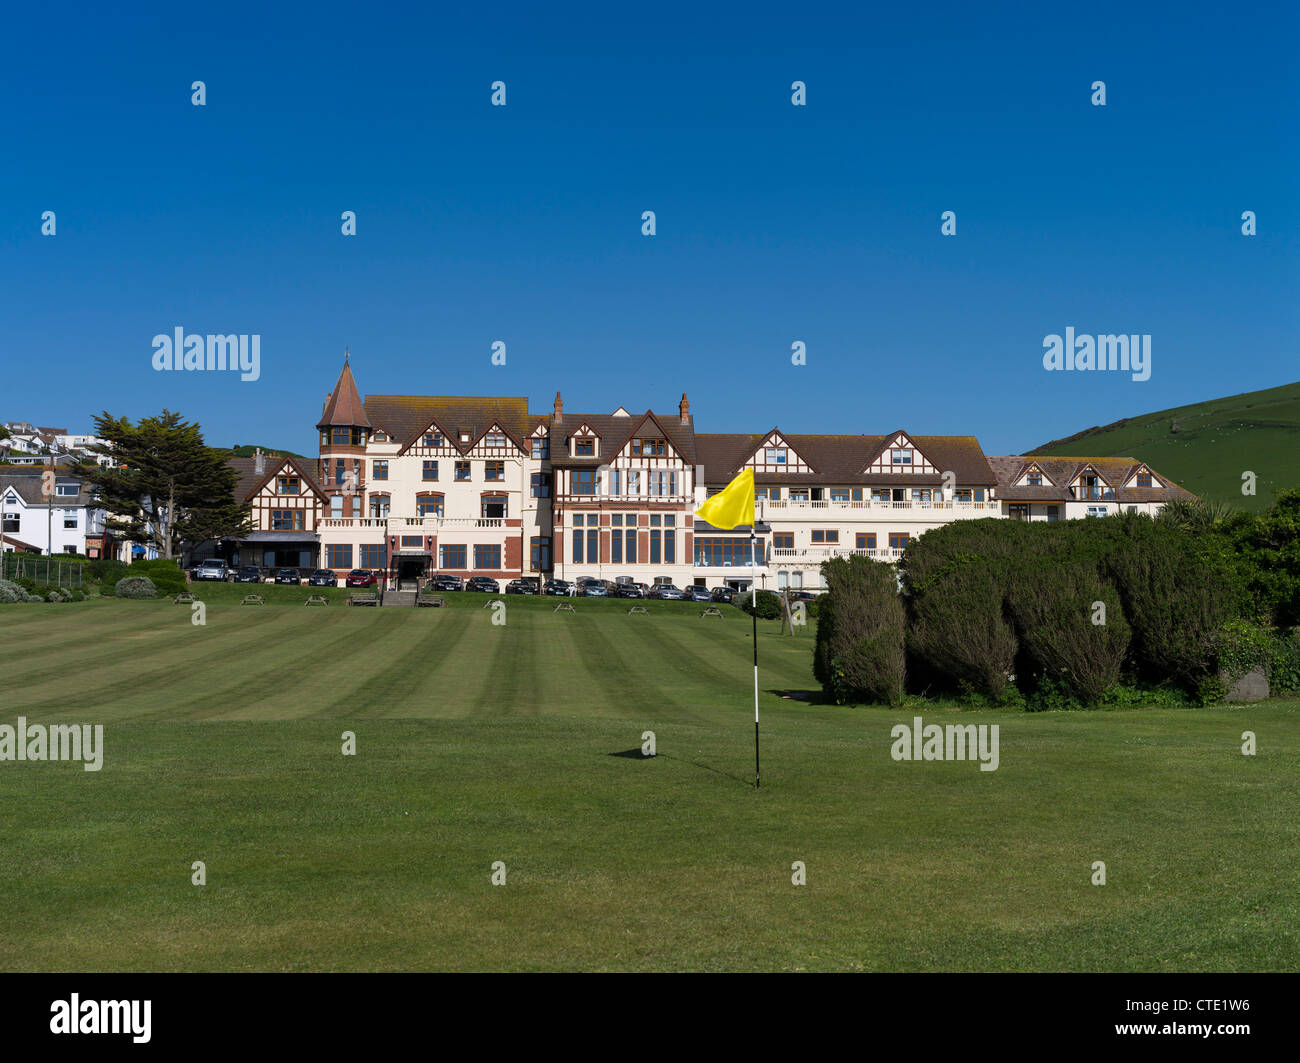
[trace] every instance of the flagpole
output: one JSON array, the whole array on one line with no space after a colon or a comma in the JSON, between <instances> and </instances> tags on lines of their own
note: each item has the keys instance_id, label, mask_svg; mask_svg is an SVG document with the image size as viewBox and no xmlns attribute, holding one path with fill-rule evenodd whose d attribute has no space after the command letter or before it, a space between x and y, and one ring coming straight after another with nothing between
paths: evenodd
<instances>
[{"instance_id":1,"label":"flagpole","mask_svg":"<svg viewBox=\"0 0 1300 1063\"><path fill-rule=\"evenodd\" d=\"M751 586L753 617L753 650L754 684L755 734L755 781L756 789L760 788L759 735L758 667L757 628L757 555L756 514L752 514L751 523Z\"/></svg>"}]
</instances>

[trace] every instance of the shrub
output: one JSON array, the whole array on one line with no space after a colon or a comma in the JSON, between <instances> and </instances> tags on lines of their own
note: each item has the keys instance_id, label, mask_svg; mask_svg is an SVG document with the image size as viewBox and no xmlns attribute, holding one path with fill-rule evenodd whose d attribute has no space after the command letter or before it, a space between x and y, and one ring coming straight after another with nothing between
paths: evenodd
<instances>
[{"instance_id":1,"label":"shrub","mask_svg":"<svg viewBox=\"0 0 1300 1063\"><path fill-rule=\"evenodd\" d=\"M18 583L11 581L0 579L0 603L16 603L26 601L30 596L28 591Z\"/></svg>"},{"instance_id":2,"label":"shrub","mask_svg":"<svg viewBox=\"0 0 1300 1063\"><path fill-rule=\"evenodd\" d=\"M1106 555L1105 568L1116 588L1134 635L1131 650L1136 674L1156 684L1172 679L1192 691L1201 691L1200 681L1213 670L1216 634L1231 615L1233 594L1229 573L1199 553L1193 538L1171 526L1146 520L1126 522L1128 534Z\"/></svg>"},{"instance_id":3,"label":"shrub","mask_svg":"<svg viewBox=\"0 0 1300 1063\"><path fill-rule=\"evenodd\" d=\"M778 619L782 613L782 607L778 595L772 592L759 590L757 594L757 615L759 619ZM745 612L750 615L755 615L754 594L747 593L743 596L737 596L735 602Z\"/></svg>"},{"instance_id":4,"label":"shrub","mask_svg":"<svg viewBox=\"0 0 1300 1063\"><path fill-rule=\"evenodd\" d=\"M1102 582L1093 562L1069 563L1049 558L1019 569L1009 593L1009 603L1020 641L1032 662L1036 680L1051 679L1085 707L1099 703L1104 693L1116 684L1128 649L1131 633L1114 588Z\"/></svg>"},{"instance_id":5,"label":"shrub","mask_svg":"<svg viewBox=\"0 0 1300 1063\"><path fill-rule=\"evenodd\" d=\"M1003 584L994 566L980 557L965 557L928 581L923 591L912 595L909 647L944 679L952 689L974 689L996 700L1002 697L1013 669L1018 643L1012 626L1005 614Z\"/></svg>"},{"instance_id":6,"label":"shrub","mask_svg":"<svg viewBox=\"0 0 1300 1063\"><path fill-rule=\"evenodd\" d=\"M1274 694L1300 692L1300 627L1286 631L1274 632L1274 642L1269 671L1270 691Z\"/></svg>"},{"instance_id":7,"label":"shrub","mask_svg":"<svg viewBox=\"0 0 1300 1063\"><path fill-rule=\"evenodd\" d=\"M1230 683L1252 671L1258 670L1266 674L1270 671L1276 647L1276 641L1271 632L1247 620L1234 620L1224 625L1216 635L1215 649L1220 676Z\"/></svg>"},{"instance_id":8,"label":"shrub","mask_svg":"<svg viewBox=\"0 0 1300 1063\"><path fill-rule=\"evenodd\" d=\"M154 583L148 576L131 576L119 580L114 589L114 593L118 597L133 599L152 599L157 597L157 589Z\"/></svg>"},{"instance_id":9,"label":"shrub","mask_svg":"<svg viewBox=\"0 0 1300 1063\"><path fill-rule=\"evenodd\" d=\"M905 613L898 594L895 570L891 565L858 555L827 560L821 567L829 592L821 604L814 655L814 673L826 695L840 704L857 700L895 705L902 701L905 672Z\"/></svg>"},{"instance_id":10,"label":"shrub","mask_svg":"<svg viewBox=\"0 0 1300 1063\"><path fill-rule=\"evenodd\" d=\"M186 576L174 560L158 559L150 561L134 561L125 574L131 576L143 576L149 578L160 592L167 594L174 594L185 590L187 586Z\"/></svg>"}]
</instances>

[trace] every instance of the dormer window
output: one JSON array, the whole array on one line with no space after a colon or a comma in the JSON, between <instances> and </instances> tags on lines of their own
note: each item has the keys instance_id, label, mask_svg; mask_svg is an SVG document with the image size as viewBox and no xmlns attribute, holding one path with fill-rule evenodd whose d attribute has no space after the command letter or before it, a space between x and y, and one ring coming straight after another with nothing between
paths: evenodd
<instances>
[{"instance_id":1,"label":"dormer window","mask_svg":"<svg viewBox=\"0 0 1300 1063\"><path fill-rule=\"evenodd\" d=\"M442 447L444 443L442 433L438 430L434 429L425 432L423 439L423 446L432 448Z\"/></svg>"},{"instance_id":2,"label":"dormer window","mask_svg":"<svg viewBox=\"0 0 1300 1063\"><path fill-rule=\"evenodd\" d=\"M773 464L787 464L788 460L788 452L787 448L781 447L768 447L765 453L765 463L770 465Z\"/></svg>"},{"instance_id":3,"label":"dormer window","mask_svg":"<svg viewBox=\"0 0 1300 1063\"><path fill-rule=\"evenodd\" d=\"M300 479L298 476L282 475L277 478L277 493L281 495L296 495L301 493Z\"/></svg>"},{"instance_id":4,"label":"dormer window","mask_svg":"<svg viewBox=\"0 0 1300 1063\"><path fill-rule=\"evenodd\" d=\"M1140 488L1149 488L1153 487L1153 477L1149 471L1144 473L1138 473L1136 479L1136 486Z\"/></svg>"},{"instance_id":5,"label":"dormer window","mask_svg":"<svg viewBox=\"0 0 1300 1063\"><path fill-rule=\"evenodd\" d=\"M549 439L546 437L534 437L531 441L531 457L535 459L547 459L549 456Z\"/></svg>"},{"instance_id":6,"label":"dormer window","mask_svg":"<svg viewBox=\"0 0 1300 1063\"><path fill-rule=\"evenodd\" d=\"M1043 475L1039 472L1031 472L1026 477L1026 484L1029 486L1043 486Z\"/></svg>"},{"instance_id":7,"label":"dormer window","mask_svg":"<svg viewBox=\"0 0 1300 1063\"><path fill-rule=\"evenodd\" d=\"M492 447L504 447L506 444L506 438L504 433L498 430L488 431L483 440L485 446Z\"/></svg>"},{"instance_id":8,"label":"dormer window","mask_svg":"<svg viewBox=\"0 0 1300 1063\"><path fill-rule=\"evenodd\" d=\"M666 454L666 444L663 439L653 438L632 438L632 454L640 456L662 456Z\"/></svg>"},{"instance_id":9,"label":"dormer window","mask_svg":"<svg viewBox=\"0 0 1300 1063\"><path fill-rule=\"evenodd\" d=\"M895 466L910 466L913 462L913 450L909 448L893 448L891 452L891 463Z\"/></svg>"},{"instance_id":10,"label":"dormer window","mask_svg":"<svg viewBox=\"0 0 1300 1063\"><path fill-rule=\"evenodd\" d=\"M573 452L575 457L594 457L596 452L595 449L595 439L590 437L584 438L576 438L574 441L574 450Z\"/></svg>"}]
</instances>

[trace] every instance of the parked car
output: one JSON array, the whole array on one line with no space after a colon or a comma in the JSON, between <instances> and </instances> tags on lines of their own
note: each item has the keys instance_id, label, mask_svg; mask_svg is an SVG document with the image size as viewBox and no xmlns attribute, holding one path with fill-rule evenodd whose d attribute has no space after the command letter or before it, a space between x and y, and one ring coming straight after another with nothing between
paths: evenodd
<instances>
[{"instance_id":1,"label":"parked car","mask_svg":"<svg viewBox=\"0 0 1300 1063\"><path fill-rule=\"evenodd\" d=\"M552 579L546 583L543 590L543 594L549 596L567 596L570 594L571 584L564 580Z\"/></svg>"},{"instance_id":2,"label":"parked car","mask_svg":"<svg viewBox=\"0 0 1300 1063\"><path fill-rule=\"evenodd\" d=\"M724 585L714 588L711 594L711 601L715 603L720 603L731 604L734 600L737 592L732 588Z\"/></svg>"},{"instance_id":3,"label":"parked car","mask_svg":"<svg viewBox=\"0 0 1300 1063\"><path fill-rule=\"evenodd\" d=\"M802 590L789 590L788 597L791 602L800 601L808 602L815 600L816 596L813 592Z\"/></svg>"},{"instance_id":4,"label":"parked car","mask_svg":"<svg viewBox=\"0 0 1300 1063\"><path fill-rule=\"evenodd\" d=\"M307 581L309 586L320 586L337 587L338 583L336 574L331 569L317 569L312 571Z\"/></svg>"},{"instance_id":5,"label":"parked car","mask_svg":"<svg viewBox=\"0 0 1300 1063\"><path fill-rule=\"evenodd\" d=\"M263 570L258 566L250 565L246 565L238 568L235 574L235 582L242 583L262 583L264 575Z\"/></svg>"},{"instance_id":6,"label":"parked car","mask_svg":"<svg viewBox=\"0 0 1300 1063\"><path fill-rule=\"evenodd\" d=\"M506 584L505 591L507 595L513 594L526 595L536 595L538 592L536 584L532 580L526 579L515 579L510 581Z\"/></svg>"},{"instance_id":7,"label":"parked car","mask_svg":"<svg viewBox=\"0 0 1300 1063\"><path fill-rule=\"evenodd\" d=\"M276 571L273 583L280 585L291 585L298 586L301 582L301 576L298 568L281 568Z\"/></svg>"},{"instance_id":8,"label":"parked car","mask_svg":"<svg viewBox=\"0 0 1300 1063\"><path fill-rule=\"evenodd\" d=\"M710 602L712 599L711 593L708 588L704 586L695 585L685 589L684 593L684 597L688 600L696 602Z\"/></svg>"},{"instance_id":9,"label":"parked car","mask_svg":"<svg viewBox=\"0 0 1300 1063\"><path fill-rule=\"evenodd\" d=\"M499 593L500 589L498 581L492 578L484 576L471 576L465 585L465 590L492 594Z\"/></svg>"},{"instance_id":10,"label":"parked car","mask_svg":"<svg viewBox=\"0 0 1300 1063\"><path fill-rule=\"evenodd\" d=\"M647 587L644 583L626 582L619 582L617 595L621 598L630 598L643 599L646 595Z\"/></svg>"},{"instance_id":11,"label":"parked car","mask_svg":"<svg viewBox=\"0 0 1300 1063\"><path fill-rule=\"evenodd\" d=\"M431 579L430 584L435 591L460 591L464 589L464 585L462 579L458 576L447 574L438 574Z\"/></svg>"},{"instance_id":12,"label":"parked car","mask_svg":"<svg viewBox=\"0 0 1300 1063\"><path fill-rule=\"evenodd\" d=\"M345 586L367 588L376 586L378 582L378 576L373 570L352 569L345 578Z\"/></svg>"},{"instance_id":13,"label":"parked car","mask_svg":"<svg viewBox=\"0 0 1300 1063\"><path fill-rule=\"evenodd\" d=\"M647 595L648 598L658 600L683 600L685 596L682 590L671 584L657 584L651 587Z\"/></svg>"},{"instance_id":14,"label":"parked car","mask_svg":"<svg viewBox=\"0 0 1300 1063\"><path fill-rule=\"evenodd\" d=\"M609 597L609 592L607 587L605 581L589 578L585 582L580 580L579 582L578 595L585 597L601 598Z\"/></svg>"},{"instance_id":15,"label":"parked car","mask_svg":"<svg viewBox=\"0 0 1300 1063\"><path fill-rule=\"evenodd\" d=\"M211 558L203 561L193 570L192 578L197 581L226 581L232 574L230 568L225 560L217 558Z\"/></svg>"}]
</instances>

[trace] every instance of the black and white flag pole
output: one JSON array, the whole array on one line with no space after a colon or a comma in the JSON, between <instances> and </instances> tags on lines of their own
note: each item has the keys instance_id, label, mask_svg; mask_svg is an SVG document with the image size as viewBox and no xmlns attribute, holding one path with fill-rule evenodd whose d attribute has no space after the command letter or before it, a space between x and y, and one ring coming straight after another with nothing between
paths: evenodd
<instances>
[{"instance_id":1,"label":"black and white flag pole","mask_svg":"<svg viewBox=\"0 0 1300 1063\"><path fill-rule=\"evenodd\" d=\"M755 789L761 788L759 749L759 708L757 622L757 523L751 525L751 596L753 631L754 709L755 735Z\"/></svg>"}]
</instances>

